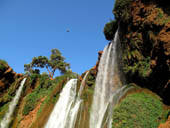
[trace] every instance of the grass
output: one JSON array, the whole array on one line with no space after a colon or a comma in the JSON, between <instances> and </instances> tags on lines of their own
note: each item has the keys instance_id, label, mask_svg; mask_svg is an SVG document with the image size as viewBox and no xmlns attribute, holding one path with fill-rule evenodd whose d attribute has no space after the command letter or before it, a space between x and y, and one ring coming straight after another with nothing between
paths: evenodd
<instances>
[{"instance_id":1,"label":"grass","mask_svg":"<svg viewBox=\"0 0 170 128\"><path fill-rule=\"evenodd\" d=\"M160 100L160 99L147 93L143 92L137 92L139 93L130 94L124 99L121 102L121 103L114 108L112 128L154 128L158 127L161 118L163 113L163 105Z\"/></svg>"}]
</instances>

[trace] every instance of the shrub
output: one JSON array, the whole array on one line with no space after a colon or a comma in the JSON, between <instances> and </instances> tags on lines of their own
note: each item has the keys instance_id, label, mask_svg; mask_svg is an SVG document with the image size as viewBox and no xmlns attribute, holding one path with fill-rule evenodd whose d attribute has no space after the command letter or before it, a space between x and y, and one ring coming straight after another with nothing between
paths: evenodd
<instances>
[{"instance_id":1,"label":"shrub","mask_svg":"<svg viewBox=\"0 0 170 128\"><path fill-rule=\"evenodd\" d=\"M32 83L36 82L37 79L39 75L35 73L34 73L30 75L30 83Z\"/></svg>"},{"instance_id":2,"label":"shrub","mask_svg":"<svg viewBox=\"0 0 170 128\"><path fill-rule=\"evenodd\" d=\"M37 94L35 93L33 93L31 94L26 97L26 103L23 110L23 115L27 115L29 112L33 110L36 104L37 100Z\"/></svg>"},{"instance_id":3,"label":"shrub","mask_svg":"<svg viewBox=\"0 0 170 128\"><path fill-rule=\"evenodd\" d=\"M112 128L154 128L158 127L159 123L160 120L163 113L163 109L162 104L159 98L155 96L155 97L150 94L148 94L143 92L139 92L134 94L130 94L124 99L123 99L121 103L114 108Z\"/></svg>"},{"instance_id":4,"label":"shrub","mask_svg":"<svg viewBox=\"0 0 170 128\"><path fill-rule=\"evenodd\" d=\"M134 1L132 0L116 0L115 3L114 9L113 12L117 20L118 18L119 17L123 17L121 18L125 21L129 19L129 11L130 11L128 7L129 7L130 3Z\"/></svg>"},{"instance_id":5,"label":"shrub","mask_svg":"<svg viewBox=\"0 0 170 128\"><path fill-rule=\"evenodd\" d=\"M105 25L104 30L104 34L106 39L108 40L112 40L117 29L118 29L118 25L116 21L114 20L110 22Z\"/></svg>"},{"instance_id":6,"label":"shrub","mask_svg":"<svg viewBox=\"0 0 170 128\"><path fill-rule=\"evenodd\" d=\"M132 76L133 75L138 75L139 77L144 79L148 77L152 71L150 65L150 57L146 57L148 58L144 58L143 60L139 60L138 62L134 62L133 64L129 65L125 65L124 68L125 73L130 73L128 74Z\"/></svg>"},{"instance_id":7,"label":"shrub","mask_svg":"<svg viewBox=\"0 0 170 128\"><path fill-rule=\"evenodd\" d=\"M0 58L0 71L3 71L7 68L8 64L5 60L1 60Z\"/></svg>"},{"instance_id":8,"label":"shrub","mask_svg":"<svg viewBox=\"0 0 170 128\"><path fill-rule=\"evenodd\" d=\"M9 64L4 60L0 59L0 64L7 65Z\"/></svg>"}]
</instances>

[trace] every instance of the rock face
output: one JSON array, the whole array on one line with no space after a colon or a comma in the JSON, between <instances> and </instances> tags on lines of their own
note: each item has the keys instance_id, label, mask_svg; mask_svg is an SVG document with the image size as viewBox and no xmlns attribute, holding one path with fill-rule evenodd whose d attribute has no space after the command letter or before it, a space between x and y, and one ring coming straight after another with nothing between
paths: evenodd
<instances>
[{"instance_id":1,"label":"rock face","mask_svg":"<svg viewBox=\"0 0 170 128\"><path fill-rule=\"evenodd\" d=\"M7 89L10 85L10 83L14 82L16 74L15 75L15 71L14 73L11 67L7 67L5 70L5 72L1 72L0 81L0 92L6 91L4 90Z\"/></svg>"},{"instance_id":2,"label":"rock face","mask_svg":"<svg viewBox=\"0 0 170 128\"><path fill-rule=\"evenodd\" d=\"M22 77L22 74L15 74L17 73L13 71L13 70L8 64L4 63L3 64L0 60L0 67L1 65L0 72L0 94L1 94L14 82L17 78Z\"/></svg>"},{"instance_id":3,"label":"rock face","mask_svg":"<svg viewBox=\"0 0 170 128\"><path fill-rule=\"evenodd\" d=\"M5 91L6 91L7 88L18 78L24 76L22 74L18 74L15 72L13 70L5 61L1 60L0 61L0 94L1 94Z\"/></svg>"},{"instance_id":4,"label":"rock face","mask_svg":"<svg viewBox=\"0 0 170 128\"><path fill-rule=\"evenodd\" d=\"M122 48L123 71L126 77L127 83L135 83L140 86L147 88L155 92L163 98L164 103L170 104L170 100L168 96L170 92L170 7L169 9L170 2L162 2L159 0L116 0L114 11L113 10L116 20L119 25L119 34L122 38L120 39ZM111 27L116 27L116 25L114 26ZM114 29L109 29L112 30Z\"/></svg>"},{"instance_id":5,"label":"rock face","mask_svg":"<svg viewBox=\"0 0 170 128\"><path fill-rule=\"evenodd\" d=\"M1 120L7 111L6 107L7 109L9 104L9 103L13 98L18 87L19 87L20 83L23 78L22 76L24 75L20 74L16 74L13 70L7 63L8 62L6 62L2 60L0 60L0 120Z\"/></svg>"}]
</instances>

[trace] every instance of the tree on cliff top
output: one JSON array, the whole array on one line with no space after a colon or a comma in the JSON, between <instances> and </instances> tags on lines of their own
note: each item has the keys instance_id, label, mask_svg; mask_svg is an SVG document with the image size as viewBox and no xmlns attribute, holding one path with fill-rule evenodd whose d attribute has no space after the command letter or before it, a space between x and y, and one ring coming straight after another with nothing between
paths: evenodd
<instances>
[{"instance_id":1,"label":"tree on cliff top","mask_svg":"<svg viewBox=\"0 0 170 128\"><path fill-rule=\"evenodd\" d=\"M51 51L51 55L49 59L45 56L41 56L35 57L33 58L31 63L29 64L25 64L24 67L24 71L31 73L39 73L39 70L37 69L33 69L36 68L46 68L49 74L50 78L53 78L54 75L56 70L58 69L62 74L66 73L69 68L70 70L70 64L65 62L65 58L62 56L61 52L57 49L52 49Z\"/></svg>"}]
</instances>

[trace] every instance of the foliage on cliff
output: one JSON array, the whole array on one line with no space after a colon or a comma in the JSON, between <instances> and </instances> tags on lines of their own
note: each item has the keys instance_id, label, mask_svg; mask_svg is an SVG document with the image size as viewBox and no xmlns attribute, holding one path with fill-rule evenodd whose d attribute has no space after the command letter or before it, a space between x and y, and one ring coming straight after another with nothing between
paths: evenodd
<instances>
[{"instance_id":1,"label":"foliage on cliff","mask_svg":"<svg viewBox=\"0 0 170 128\"><path fill-rule=\"evenodd\" d=\"M48 118L48 117L54 106L59 97L59 95L67 81L72 78L77 78L78 76L77 74L70 72L66 73L66 74L59 76L52 80L49 78L48 74L31 74L31 75L27 77L27 80L24 86L24 88L22 96L22 100L21 100L19 105L18 106L18 110L17 108L15 114L16 118L13 121L12 125L14 128L14 124L17 127L43 127L44 124ZM32 118L30 117L33 116Z\"/></svg>"},{"instance_id":2,"label":"foliage on cliff","mask_svg":"<svg viewBox=\"0 0 170 128\"><path fill-rule=\"evenodd\" d=\"M117 29L118 29L118 25L116 21L114 20L112 21L111 21L105 25L104 30L105 38L108 40L113 40L114 35Z\"/></svg>"},{"instance_id":3,"label":"foliage on cliff","mask_svg":"<svg viewBox=\"0 0 170 128\"><path fill-rule=\"evenodd\" d=\"M126 77L127 83L131 83L132 82L138 84L139 86L147 88L155 92L162 97L165 104L170 104L170 101L168 96L170 92L170 7L169 9L170 1L165 1L163 2L159 0L116 0L115 5L113 12L115 16L115 20L119 23L119 33L122 50L123 71ZM113 33L112 27L108 28L107 27L108 33ZM109 35L105 33L106 38Z\"/></svg>"},{"instance_id":4,"label":"foliage on cliff","mask_svg":"<svg viewBox=\"0 0 170 128\"><path fill-rule=\"evenodd\" d=\"M4 60L1 60L0 58L0 73L4 72L7 67L8 67L8 63Z\"/></svg>"},{"instance_id":5,"label":"foliage on cliff","mask_svg":"<svg viewBox=\"0 0 170 128\"><path fill-rule=\"evenodd\" d=\"M145 91L141 91L139 92L133 93L126 96L114 109L113 118L113 122L112 127L115 128L130 128L128 127L137 128L154 128L158 127L161 121L167 118L166 116L165 118L166 111L163 110L163 105L161 101L160 102L160 98L153 94Z\"/></svg>"}]
</instances>

